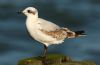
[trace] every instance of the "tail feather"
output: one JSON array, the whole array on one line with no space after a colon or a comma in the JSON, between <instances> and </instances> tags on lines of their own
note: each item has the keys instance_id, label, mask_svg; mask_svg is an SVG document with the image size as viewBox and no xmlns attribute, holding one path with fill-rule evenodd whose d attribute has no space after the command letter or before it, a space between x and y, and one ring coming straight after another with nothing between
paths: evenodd
<instances>
[{"instance_id":1,"label":"tail feather","mask_svg":"<svg viewBox=\"0 0 100 65\"><path fill-rule=\"evenodd\" d=\"M67 38L73 38L82 36L86 36L85 31L73 31L75 32L69 31L71 32L67 32Z\"/></svg>"},{"instance_id":2,"label":"tail feather","mask_svg":"<svg viewBox=\"0 0 100 65\"><path fill-rule=\"evenodd\" d=\"M76 37L81 36L86 36L85 31L74 31L76 36Z\"/></svg>"}]
</instances>

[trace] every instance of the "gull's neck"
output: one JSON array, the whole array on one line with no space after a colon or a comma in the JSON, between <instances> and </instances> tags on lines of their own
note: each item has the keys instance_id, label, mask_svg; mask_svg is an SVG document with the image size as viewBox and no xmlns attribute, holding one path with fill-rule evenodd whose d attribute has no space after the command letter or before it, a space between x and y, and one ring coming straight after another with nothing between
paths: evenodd
<instances>
[{"instance_id":1,"label":"gull's neck","mask_svg":"<svg viewBox=\"0 0 100 65\"><path fill-rule=\"evenodd\" d=\"M32 31L33 29L37 29L38 16L27 16L26 22L26 26L28 30L28 31Z\"/></svg>"},{"instance_id":2,"label":"gull's neck","mask_svg":"<svg viewBox=\"0 0 100 65\"><path fill-rule=\"evenodd\" d=\"M27 18L26 22L36 22L37 18L38 20L38 15L29 15L31 16L27 16Z\"/></svg>"},{"instance_id":3,"label":"gull's neck","mask_svg":"<svg viewBox=\"0 0 100 65\"><path fill-rule=\"evenodd\" d=\"M36 27L36 23L39 21L37 21L38 19L38 15L31 15L27 16L26 22L26 26L28 30L29 31L30 31L34 28Z\"/></svg>"}]
</instances>

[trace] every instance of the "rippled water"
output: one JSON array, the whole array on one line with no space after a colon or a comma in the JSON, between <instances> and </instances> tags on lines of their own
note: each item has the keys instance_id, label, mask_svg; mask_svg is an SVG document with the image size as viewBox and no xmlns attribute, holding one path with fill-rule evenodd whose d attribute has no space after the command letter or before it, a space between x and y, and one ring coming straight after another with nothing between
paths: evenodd
<instances>
[{"instance_id":1,"label":"rippled water","mask_svg":"<svg viewBox=\"0 0 100 65\"><path fill-rule=\"evenodd\" d=\"M17 65L17 61L24 58L32 56L37 56L42 54L43 48L42 44L40 44L34 40L29 36L25 27L25 19L26 17L22 15L19 15L15 12L17 11L24 8L28 6L32 6L36 7L39 11L39 13L40 17L41 17L54 22L61 26L67 27L73 30L85 30L87 35L86 37L82 37L74 39L66 39L64 43L59 45L55 45L49 46L49 53L58 53L63 54L67 56L67 55L74 59L75 60L88 60L88 59L96 62L97 65L99 65L100 64L99 60L100 56L100 28L100 7L99 3L100 3L98 0L94 1L95 0L80 0L82 1L74 0L61 0L55 1L47 0L49 1L44 0L36 1L38 0L30 1L32 0L27 1L13 0L6 1L8 0L1 0L0 3L0 65ZM96 2L97 1L99 2Z\"/></svg>"}]
</instances>

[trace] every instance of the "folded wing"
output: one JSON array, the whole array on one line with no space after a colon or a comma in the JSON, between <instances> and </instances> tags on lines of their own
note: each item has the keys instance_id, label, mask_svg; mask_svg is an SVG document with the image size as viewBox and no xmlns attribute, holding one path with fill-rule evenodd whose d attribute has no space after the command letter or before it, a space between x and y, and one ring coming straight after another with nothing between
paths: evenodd
<instances>
[{"instance_id":1,"label":"folded wing","mask_svg":"<svg viewBox=\"0 0 100 65\"><path fill-rule=\"evenodd\" d=\"M56 31L54 30L59 29L61 28L57 25L53 23L48 21L41 18L39 18L40 26L41 26L43 30L48 31Z\"/></svg>"}]
</instances>

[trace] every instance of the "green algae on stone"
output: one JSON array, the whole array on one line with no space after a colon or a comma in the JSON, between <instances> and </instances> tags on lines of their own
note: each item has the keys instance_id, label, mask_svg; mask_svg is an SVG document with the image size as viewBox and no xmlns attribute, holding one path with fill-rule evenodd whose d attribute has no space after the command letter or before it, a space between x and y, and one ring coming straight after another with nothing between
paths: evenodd
<instances>
[{"instance_id":1,"label":"green algae on stone","mask_svg":"<svg viewBox=\"0 0 100 65\"><path fill-rule=\"evenodd\" d=\"M49 65L97 65L93 62L89 61L74 61L69 57L63 55L57 54L48 54L47 57L46 61L48 64ZM19 65L43 65L44 58L40 56L36 57L33 57L24 59L19 61L18 64Z\"/></svg>"}]
</instances>

